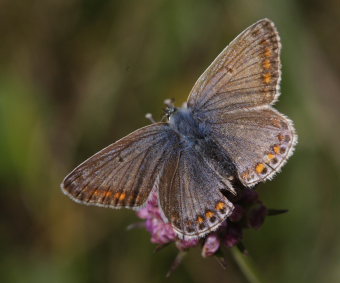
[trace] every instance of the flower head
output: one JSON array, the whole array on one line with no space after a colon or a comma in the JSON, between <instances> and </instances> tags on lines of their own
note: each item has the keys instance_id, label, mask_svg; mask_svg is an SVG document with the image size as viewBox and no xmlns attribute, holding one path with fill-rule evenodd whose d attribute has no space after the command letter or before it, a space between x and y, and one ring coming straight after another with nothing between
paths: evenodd
<instances>
[{"instance_id":1,"label":"flower head","mask_svg":"<svg viewBox=\"0 0 340 283\"><path fill-rule=\"evenodd\" d=\"M181 252L186 251L193 247L202 246L202 251L201 253L203 257L209 257L217 254L222 246L231 247L241 244L243 237L243 230L249 228L258 229L262 226L267 215L271 214L264 204L259 199L258 193L253 189L244 188L237 191L237 196L228 195L228 199L233 203L234 207L233 213L223 222L217 230L200 239L184 240L178 238L175 232L170 224L165 222L159 207L158 200L158 193L154 192L145 207L139 210L136 215L145 220L144 226L151 235L151 242L162 246L174 242L177 249Z\"/></svg>"},{"instance_id":2,"label":"flower head","mask_svg":"<svg viewBox=\"0 0 340 283\"><path fill-rule=\"evenodd\" d=\"M147 230L151 235L151 242L161 245L167 244L171 242L176 241L176 234L172 227L169 223L165 223L161 215L158 204L158 194L154 193L149 200L146 206L139 210L137 214L140 218L145 219L145 226Z\"/></svg>"}]
</instances>

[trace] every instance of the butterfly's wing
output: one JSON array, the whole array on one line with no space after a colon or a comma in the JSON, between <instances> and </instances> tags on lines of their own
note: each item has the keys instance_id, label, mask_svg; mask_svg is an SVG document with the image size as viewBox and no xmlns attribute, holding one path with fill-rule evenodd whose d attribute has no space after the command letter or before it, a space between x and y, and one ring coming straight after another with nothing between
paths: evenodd
<instances>
[{"instance_id":1,"label":"butterfly's wing","mask_svg":"<svg viewBox=\"0 0 340 283\"><path fill-rule=\"evenodd\" d=\"M196 112L204 112L210 115L217 115L221 112L232 111L242 108L252 108L273 103L279 95L279 85L281 74L280 70L281 66L279 56L281 47L279 35L273 23L267 19L263 19L249 27L231 42L219 55L201 76L195 84L190 94L187 102L188 106Z\"/></svg>"},{"instance_id":2,"label":"butterfly's wing","mask_svg":"<svg viewBox=\"0 0 340 283\"><path fill-rule=\"evenodd\" d=\"M270 108L221 114L218 119L206 121L210 128L212 137L219 146L225 150L237 169L238 177L243 184L247 186L252 186L261 181L272 178L280 169L285 163L293 151L297 139L292 122L286 117L270 107Z\"/></svg>"},{"instance_id":3,"label":"butterfly's wing","mask_svg":"<svg viewBox=\"0 0 340 283\"><path fill-rule=\"evenodd\" d=\"M75 201L86 204L115 208L126 207L133 208L137 208L145 203L159 175L159 171L163 164L165 156L169 155L173 145L176 144L178 137L176 133L171 130L167 123L156 123L139 129L111 145L107 147L91 157L76 168L66 177L61 185L63 192Z\"/></svg>"},{"instance_id":4,"label":"butterfly's wing","mask_svg":"<svg viewBox=\"0 0 340 283\"><path fill-rule=\"evenodd\" d=\"M293 151L297 139L292 122L283 115L273 109L270 105L274 103L279 95L279 86L281 74L280 67L280 38L274 25L269 19L263 19L248 28L237 37L215 60L197 81L188 99L188 105L199 119L211 128L211 137L225 150L237 169L239 179L245 186L252 186L259 182L273 177L280 169Z\"/></svg>"},{"instance_id":5,"label":"butterfly's wing","mask_svg":"<svg viewBox=\"0 0 340 283\"><path fill-rule=\"evenodd\" d=\"M201 237L217 229L224 220L232 213L233 207L232 203L220 192L230 185L228 181L217 174L200 153L191 148L185 148L174 152L165 162L165 169L162 173L159 184L159 204L165 216L181 239L193 239Z\"/></svg>"},{"instance_id":6,"label":"butterfly's wing","mask_svg":"<svg viewBox=\"0 0 340 283\"><path fill-rule=\"evenodd\" d=\"M221 177L201 155L192 149L183 148L179 135L171 129L167 123L156 123L138 130L109 146L91 157L72 171L64 180L61 186L64 193L77 202L93 205L116 208L126 207L131 208L137 208L145 204L153 188L158 189L160 208L166 221L170 222L180 238L187 239L199 238L214 230L231 214L234 205L219 191L231 186L228 181Z\"/></svg>"}]
</instances>

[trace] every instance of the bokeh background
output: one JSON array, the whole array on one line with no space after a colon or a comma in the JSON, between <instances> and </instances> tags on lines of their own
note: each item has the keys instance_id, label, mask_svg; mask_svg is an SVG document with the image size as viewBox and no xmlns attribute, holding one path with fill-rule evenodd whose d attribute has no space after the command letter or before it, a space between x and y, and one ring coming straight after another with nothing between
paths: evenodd
<instances>
[{"instance_id":1,"label":"bokeh background","mask_svg":"<svg viewBox=\"0 0 340 283\"><path fill-rule=\"evenodd\" d=\"M73 167L100 149L137 128L149 123L143 116L151 111L158 120L162 114L162 103L165 98L175 98L178 104L184 101L197 78L224 47L242 30L259 19L267 16L275 22L282 38L283 48L282 56L283 68L282 95L276 107L294 121L299 135L299 142L295 154L276 178L258 187L261 197L268 207L290 209L288 214L267 219L261 230L246 233L244 242L264 282L340 282L340 177L339 173L340 157L340 98L340 2L336 0L223 1L177 0L162 1L158 0L122 1L100 0L0 0L0 260L0 282L163 282L164 276L177 252L173 246L156 253L145 230L126 231L127 225L138 221L133 211L119 211L78 205L63 195L59 188L60 182ZM227 270L223 270L213 258L202 259L199 250L192 250L168 282L247 282L242 272L229 256Z\"/></svg>"}]
</instances>

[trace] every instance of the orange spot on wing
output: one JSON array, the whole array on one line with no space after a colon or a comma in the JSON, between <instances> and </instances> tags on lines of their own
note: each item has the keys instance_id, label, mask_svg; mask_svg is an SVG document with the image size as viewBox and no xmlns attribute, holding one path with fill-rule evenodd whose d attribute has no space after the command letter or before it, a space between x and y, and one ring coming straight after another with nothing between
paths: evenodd
<instances>
[{"instance_id":1,"label":"orange spot on wing","mask_svg":"<svg viewBox=\"0 0 340 283\"><path fill-rule=\"evenodd\" d=\"M105 197L109 197L113 194L112 193L111 191L107 191L105 194Z\"/></svg>"},{"instance_id":2,"label":"orange spot on wing","mask_svg":"<svg viewBox=\"0 0 340 283\"><path fill-rule=\"evenodd\" d=\"M255 168L257 173L262 173L266 167L265 164L261 163L260 163L255 167L257 168Z\"/></svg>"},{"instance_id":3,"label":"orange spot on wing","mask_svg":"<svg viewBox=\"0 0 340 283\"><path fill-rule=\"evenodd\" d=\"M217 210L221 210L225 208L225 203L221 202L219 202L218 204L217 202L216 208Z\"/></svg>"},{"instance_id":4,"label":"orange spot on wing","mask_svg":"<svg viewBox=\"0 0 340 283\"><path fill-rule=\"evenodd\" d=\"M242 176L243 179L247 179L249 176L249 172L245 171L247 172L243 172L241 176Z\"/></svg>"},{"instance_id":5,"label":"orange spot on wing","mask_svg":"<svg viewBox=\"0 0 340 283\"><path fill-rule=\"evenodd\" d=\"M284 139L284 135L280 134L277 136L279 141L283 141Z\"/></svg>"},{"instance_id":6,"label":"orange spot on wing","mask_svg":"<svg viewBox=\"0 0 340 283\"><path fill-rule=\"evenodd\" d=\"M198 216L197 220L200 224L204 222L204 221L203 217L199 216Z\"/></svg>"},{"instance_id":7,"label":"orange spot on wing","mask_svg":"<svg viewBox=\"0 0 340 283\"><path fill-rule=\"evenodd\" d=\"M271 159L275 158L275 155L271 153L270 152L267 156L269 160L273 160Z\"/></svg>"},{"instance_id":8,"label":"orange spot on wing","mask_svg":"<svg viewBox=\"0 0 340 283\"><path fill-rule=\"evenodd\" d=\"M121 201L125 199L126 198L126 194L124 193L122 193L119 197L119 201Z\"/></svg>"},{"instance_id":9,"label":"orange spot on wing","mask_svg":"<svg viewBox=\"0 0 340 283\"><path fill-rule=\"evenodd\" d=\"M280 121L278 120L273 120L272 122L274 127L275 126L277 128L281 128L282 125Z\"/></svg>"},{"instance_id":10,"label":"orange spot on wing","mask_svg":"<svg viewBox=\"0 0 340 283\"><path fill-rule=\"evenodd\" d=\"M263 81L268 84L269 83L271 82L272 77L271 73L267 73L263 75Z\"/></svg>"},{"instance_id":11,"label":"orange spot on wing","mask_svg":"<svg viewBox=\"0 0 340 283\"><path fill-rule=\"evenodd\" d=\"M250 175L249 169L248 171L244 171L241 175L241 176L244 180L249 181L252 177Z\"/></svg>"},{"instance_id":12,"label":"orange spot on wing","mask_svg":"<svg viewBox=\"0 0 340 283\"><path fill-rule=\"evenodd\" d=\"M272 51L268 46L267 48L266 46L264 55L267 57L273 56L272 55Z\"/></svg>"},{"instance_id":13,"label":"orange spot on wing","mask_svg":"<svg viewBox=\"0 0 340 283\"><path fill-rule=\"evenodd\" d=\"M273 149L276 154L280 154L280 146L279 145L275 145L273 148Z\"/></svg>"},{"instance_id":14,"label":"orange spot on wing","mask_svg":"<svg viewBox=\"0 0 340 283\"><path fill-rule=\"evenodd\" d=\"M269 40L265 39L264 41L263 39L260 43L260 44L265 45L269 44Z\"/></svg>"},{"instance_id":15,"label":"orange spot on wing","mask_svg":"<svg viewBox=\"0 0 340 283\"><path fill-rule=\"evenodd\" d=\"M263 66L265 69L269 69L271 67L271 63L269 59L266 59L265 61L264 59Z\"/></svg>"},{"instance_id":16,"label":"orange spot on wing","mask_svg":"<svg viewBox=\"0 0 340 283\"><path fill-rule=\"evenodd\" d=\"M206 213L206 217L209 218L213 217L215 214L215 213L211 211L207 211Z\"/></svg>"}]
</instances>

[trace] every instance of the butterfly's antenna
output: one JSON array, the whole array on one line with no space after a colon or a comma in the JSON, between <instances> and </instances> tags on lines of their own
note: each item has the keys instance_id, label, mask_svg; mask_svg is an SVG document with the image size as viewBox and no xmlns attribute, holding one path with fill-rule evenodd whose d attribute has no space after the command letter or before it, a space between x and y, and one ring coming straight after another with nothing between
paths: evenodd
<instances>
[{"instance_id":1,"label":"butterfly's antenna","mask_svg":"<svg viewBox=\"0 0 340 283\"><path fill-rule=\"evenodd\" d=\"M174 103L174 99L172 98L170 99L166 99L164 100L164 104L169 108L175 108Z\"/></svg>"},{"instance_id":2,"label":"butterfly's antenna","mask_svg":"<svg viewBox=\"0 0 340 283\"><path fill-rule=\"evenodd\" d=\"M155 119L154 119L152 114L151 113L147 113L145 116L145 118L149 120L153 123L156 123Z\"/></svg>"}]
</instances>

